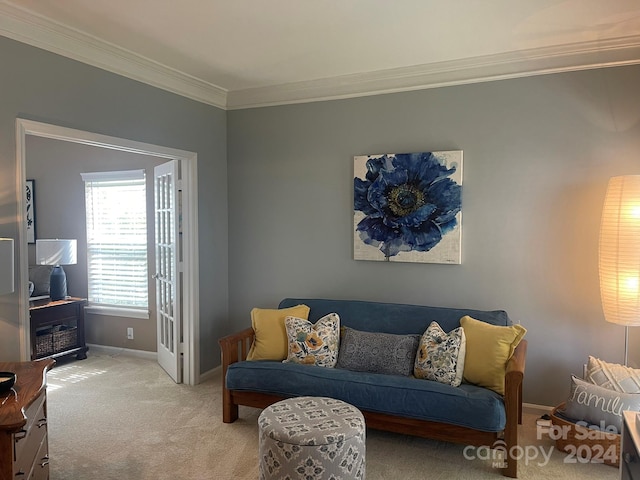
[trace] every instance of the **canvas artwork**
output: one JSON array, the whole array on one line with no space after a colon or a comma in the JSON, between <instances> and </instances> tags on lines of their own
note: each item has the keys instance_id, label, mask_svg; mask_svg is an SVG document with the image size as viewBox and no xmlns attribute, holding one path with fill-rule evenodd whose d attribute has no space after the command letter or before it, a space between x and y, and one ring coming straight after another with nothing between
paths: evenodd
<instances>
[{"instance_id":1,"label":"canvas artwork","mask_svg":"<svg viewBox=\"0 0 640 480\"><path fill-rule=\"evenodd\" d=\"M463 151L437 151L415 153L354 156L354 260L364 260L453 264L461 264L461 200Z\"/></svg>"}]
</instances>

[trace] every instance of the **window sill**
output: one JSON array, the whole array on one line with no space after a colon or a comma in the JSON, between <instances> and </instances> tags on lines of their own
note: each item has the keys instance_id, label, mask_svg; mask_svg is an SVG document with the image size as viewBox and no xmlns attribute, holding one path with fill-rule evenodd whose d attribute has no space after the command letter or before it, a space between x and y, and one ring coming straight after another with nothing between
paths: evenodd
<instances>
[{"instance_id":1,"label":"window sill","mask_svg":"<svg viewBox=\"0 0 640 480\"><path fill-rule=\"evenodd\" d=\"M106 306L94 306L85 306L85 313L122 317L142 319L149 319L149 311L147 310L132 309L124 307Z\"/></svg>"}]
</instances>

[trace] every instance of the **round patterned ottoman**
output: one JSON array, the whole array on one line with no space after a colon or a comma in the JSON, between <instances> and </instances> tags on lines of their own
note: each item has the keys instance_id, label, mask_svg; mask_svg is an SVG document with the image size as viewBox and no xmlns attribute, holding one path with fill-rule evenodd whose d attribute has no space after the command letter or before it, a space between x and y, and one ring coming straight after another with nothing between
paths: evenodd
<instances>
[{"instance_id":1,"label":"round patterned ottoman","mask_svg":"<svg viewBox=\"0 0 640 480\"><path fill-rule=\"evenodd\" d=\"M360 480L365 478L365 442L366 434L364 417L356 407L342 401L325 397L296 397L278 402L266 408L259 416L259 480L275 479L282 480L337 480L356 479Z\"/></svg>"}]
</instances>

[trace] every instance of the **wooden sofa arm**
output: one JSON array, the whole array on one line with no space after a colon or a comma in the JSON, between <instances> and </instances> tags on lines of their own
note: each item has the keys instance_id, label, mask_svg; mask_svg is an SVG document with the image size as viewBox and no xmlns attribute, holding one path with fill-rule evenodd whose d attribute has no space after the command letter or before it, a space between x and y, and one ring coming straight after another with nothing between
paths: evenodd
<instances>
[{"instance_id":1,"label":"wooden sofa arm","mask_svg":"<svg viewBox=\"0 0 640 480\"><path fill-rule=\"evenodd\" d=\"M236 420L238 416L238 406L233 404L230 393L226 387L226 376L229 365L246 359L249 350L255 337L255 333L252 327L246 329L219 339L219 343L221 350L222 384L223 396L223 422L230 423Z\"/></svg>"},{"instance_id":2,"label":"wooden sofa arm","mask_svg":"<svg viewBox=\"0 0 640 480\"><path fill-rule=\"evenodd\" d=\"M518 376L523 377L525 369L527 346L527 340L523 339L516 348L512 356L509 360L507 364L506 372L507 376L514 373Z\"/></svg>"},{"instance_id":3,"label":"wooden sofa arm","mask_svg":"<svg viewBox=\"0 0 640 480\"><path fill-rule=\"evenodd\" d=\"M518 423L522 424L522 387L525 369L527 348L528 344L526 340L522 340L515 350L512 356L509 360L506 367L505 384L505 403L507 410L507 416L511 413L508 409L517 404ZM512 401L516 403L509 403Z\"/></svg>"},{"instance_id":4,"label":"wooden sofa arm","mask_svg":"<svg viewBox=\"0 0 640 480\"><path fill-rule=\"evenodd\" d=\"M233 334L223 337L219 339L219 344L221 348L221 359L223 371L223 374L226 374L226 369L230 364L245 360L246 358L255 336L254 330L250 327L249 328Z\"/></svg>"},{"instance_id":5,"label":"wooden sofa arm","mask_svg":"<svg viewBox=\"0 0 640 480\"><path fill-rule=\"evenodd\" d=\"M527 346L527 340L522 340L515 350L506 367L504 400L506 413L506 425L504 433L504 439L506 446L507 452L511 452L513 448L518 445L518 425L522 423L522 387L524 375ZM507 465L503 472L505 476L517 478L517 459L512 457L509 453L506 460Z\"/></svg>"},{"instance_id":6,"label":"wooden sofa arm","mask_svg":"<svg viewBox=\"0 0 640 480\"><path fill-rule=\"evenodd\" d=\"M508 410L510 406L508 401L512 400L517 402L518 410L518 423L522 424L522 387L526 362L526 354L528 344L526 340L522 340L515 350L512 356L509 360L506 367L505 382L505 403Z\"/></svg>"}]
</instances>

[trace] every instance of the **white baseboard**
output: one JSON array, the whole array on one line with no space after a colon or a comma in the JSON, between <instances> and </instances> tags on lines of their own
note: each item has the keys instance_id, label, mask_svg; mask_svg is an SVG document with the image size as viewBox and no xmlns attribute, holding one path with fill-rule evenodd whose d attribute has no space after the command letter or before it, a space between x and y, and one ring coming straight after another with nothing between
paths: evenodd
<instances>
[{"instance_id":1,"label":"white baseboard","mask_svg":"<svg viewBox=\"0 0 640 480\"><path fill-rule=\"evenodd\" d=\"M157 352L144 351L119 347L91 344L88 343L89 350L88 354L94 353L98 355L107 355L112 356L123 355L157 361ZM215 377L220 374L221 366L218 366L199 375L199 383Z\"/></svg>"},{"instance_id":2,"label":"white baseboard","mask_svg":"<svg viewBox=\"0 0 640 480\"><path fill-rule=\"evenodd\" d=\"M123 355L146 359L150 360L157 361L157 352L144 351L140 350L130 349L125 348L93 344L86 344L89 348L89 355L92 351L93 353L113 356L116 355Z\"/></svg>"},{"instance_id":3,"label":"white baseboard","mask_svg":"<svg viewBox=\"0 0 640 480\"><path fill-rule=\"evenodd\" d=\"M220 374L221 366L217 366L201 374L199 379L200 383L201 383L214 377Z\"/></svg>"},{"instance_id":4,"label":"white baseboard","mask_svg":"<svg viewBox=\"0 0 640 480\"><path fill-rule=\"evenodd\" d=\"M534 414L539 415L549 414L553 409L553 407L542 405L527 403L523 403L523 413L530 413Z\"/></svg>"}]
</instances>

